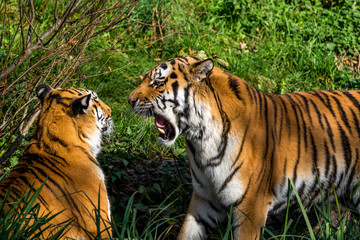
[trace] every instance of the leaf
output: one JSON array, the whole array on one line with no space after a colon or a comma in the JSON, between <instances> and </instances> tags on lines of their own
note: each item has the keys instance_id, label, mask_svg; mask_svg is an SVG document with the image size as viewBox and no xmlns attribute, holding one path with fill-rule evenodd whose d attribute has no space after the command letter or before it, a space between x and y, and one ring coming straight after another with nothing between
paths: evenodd
<instances>
[{"instance_id":1,"label":"leaf","mask_svg":"<svg viewBox=\"0 0 360 240\"><path fill-rule=\"evenodd\" d=\"M127 127L126 133L129 135L132 135L132 131L130 127Z\"/></svg>"},{"instance_id":2,"label":"leaf","mask_svg":"<svg viewBox=\"0 0 360 240\"><path fill-rule=\"evenodd\" d=\"M184 148L177 148L174 150L174 154L177 158L178 157L183 154L185 153L186 149Z\"/></svg>"},{"instance_id":3,"label":"leaf","mask_svg":"<svg viewBox=\"0 0 360 240\"><path fill-rule=\"evenodd\" d=\"M161 194L162 190L161 192L161 188L159 184L158 183L154 183L153 186L153 188Z\"/></svg>"},{"instance_id":4,"label":"leaf","mask_svg":"<svg viewBox=\"0 0 360 240\"><path fill-rule=\"evenodd\" d=\"M215 58L215 60L219 65L228 70L231 70L230 64L227 62L219 58Z\"/></svg>"}]
</instances>

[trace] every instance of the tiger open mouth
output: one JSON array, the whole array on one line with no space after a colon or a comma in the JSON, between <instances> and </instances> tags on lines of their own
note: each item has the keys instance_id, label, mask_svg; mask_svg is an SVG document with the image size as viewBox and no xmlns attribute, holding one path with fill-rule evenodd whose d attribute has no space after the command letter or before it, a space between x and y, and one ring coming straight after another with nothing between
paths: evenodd
<instances>
[{"instance_id":1,"label":"tiger open mouth","mask_svg":"<svg viewBox=\"0 0 360 240\"><path fill-rule=\"evenodd\" d=\"M155 115L155 124L157 128L154 130L159 133L161 138L165 140L173 140L175 137L175 130L171 123L168 120L161 116L157 115Z\"/></svg>"}]
</instances>

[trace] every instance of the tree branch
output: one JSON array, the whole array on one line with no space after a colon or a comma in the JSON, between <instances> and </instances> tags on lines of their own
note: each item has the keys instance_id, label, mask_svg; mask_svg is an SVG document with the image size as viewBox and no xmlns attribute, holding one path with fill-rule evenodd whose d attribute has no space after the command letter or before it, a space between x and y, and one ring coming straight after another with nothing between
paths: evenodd
<instances>
[{"instance_id":1,"label":"tree branch","mask_svg":"<svg viewBox=\"0 0 360 240\"><path fill-rule=\"evenodd\" d=\"M4 10L5 8L3 18L3 24L2 22L3 27L1 31L0 44L0 50L2 45L3 39L5 29L4 25L5 27L6 15L7 17L6 12L7 8L6 10L8 0L5 0L4 5Z\"/></svg>"},{"instance_id":2,"label":"tree branch","mask_svg":"<svg viewBox=\"0 0 360 240\"><path fill-rule=\"evenodd\" d=\"M64 13L63 17L55 21L54 25L39 37L35 44L32 45L26 48L23 52L14 63L13 63L6 69L0 74L0 80L4 79L5 78L10 74L25 61L28 57L32 55L34 51L35 51L42 48L40 47L43 47L42 41L45 39L60 28L68 17L70 16L74 9L80 2L79 0L77 1L73 1L69 6ZM55 33L47 43L49 43L52 38L57 34Z\"/></svg>"}]
</instances>

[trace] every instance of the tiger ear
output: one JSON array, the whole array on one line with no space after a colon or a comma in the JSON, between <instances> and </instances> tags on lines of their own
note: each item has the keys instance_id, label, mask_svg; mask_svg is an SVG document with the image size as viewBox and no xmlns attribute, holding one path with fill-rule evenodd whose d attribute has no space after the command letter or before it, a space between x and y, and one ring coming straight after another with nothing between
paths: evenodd
<instances>
[{"instance_id":1,"label":"tiger ear","mask_svg":"<svg viewBox=\"0 0 360 240\"><path fill-rule=\"evenodd\" d=\"M192 73L194 80L199 81L201 81L207 77L208 75L212 70L214 66L212 59L206 59L206 60L194 64L190 71Z\"/></svg>"},{"instance_id":2,"label":"tiger ear","mask_svg":"<svg viewBox=\"0 0 360 240\"><path fill-rule=\"evenodd\" d=\"M88 94L88 95L81 97L73 101L72 106L72 110L74 115L83 114L85 113L85 109L86 111L89 107L90 106L91 94Z\"/></svg>"},{"instance_id":3,"label":"tiger ear","mask_svg":"<svg viewBox=\"0 0 360 240\"><path fill-rule=\"evenodd\" d=\"M42 104L45 97L52 89L51 87L46 84L41 84L36 88L36 92L37 96L41 101Z\"/></svg>"}]
</instances>

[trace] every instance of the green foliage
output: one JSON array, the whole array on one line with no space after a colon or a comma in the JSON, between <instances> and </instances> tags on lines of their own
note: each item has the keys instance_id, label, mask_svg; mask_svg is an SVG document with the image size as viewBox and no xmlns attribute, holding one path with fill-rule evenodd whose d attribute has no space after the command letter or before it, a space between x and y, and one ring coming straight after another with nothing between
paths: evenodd
<instances>
[{"instance_id":1,"label":"green foliage","mask_svg":"<svg viewBox=\"0 0 360 240\"><path fill-rule=\"evenodd\" d=\"M6 195L0 204L0 239L27 239L31 237L31 239L41 239L42 233L52 227L49 222L60 213L46 214L41 213L39 204L34 204L44 184L35 191L31 188L23 194L17 197L14 201L10 201L11 189ZM60 239L68 230L71 221L63 223L54 233L49 239L53 240Z\"/></svg>"}]
</instances>

